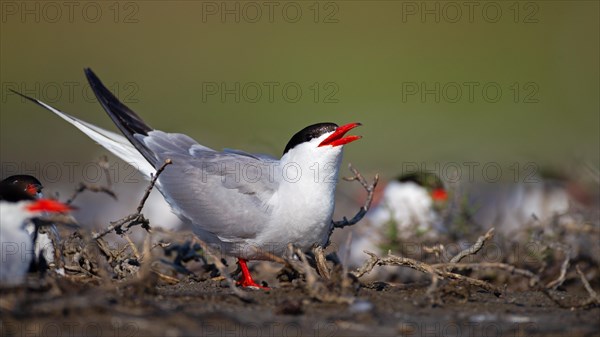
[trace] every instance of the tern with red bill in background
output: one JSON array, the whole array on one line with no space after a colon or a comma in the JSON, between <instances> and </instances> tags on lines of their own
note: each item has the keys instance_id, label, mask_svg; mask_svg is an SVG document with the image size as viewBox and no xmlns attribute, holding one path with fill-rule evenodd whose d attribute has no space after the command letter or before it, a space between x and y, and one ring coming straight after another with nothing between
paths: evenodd
<instances>
[{"instance_id":1,"label":"tern with red bill in background","mask_svg":"<svg viewBox=\"0 0 600 337\"><path fill-rule=\"evenodd\" d=\"M200 238L225 255L237 257L242 271L241 286L263 287L254 282L246 264L246 260L267 260L271 254L282 256L290 243L306 251L313 245L322 245L326 243L333 224L334 196L342 154L343 145L358 140L360 136L346 136L347 132L361 124L355 123L338 126L332 123L320 123L309 126L296 133L287 144L280 159L234 150L216 151L200 144L186 134L168 133L153 129L134 112L123 104L107 89L90 69L85 69L86 76L100 103L124 136L105 130L66 114L38 100L21 95L60 116L120 158L132 164L148 178L169 158L173 161L159 177L157 187L176 215L189 224Z\"/></svg>"},{"instance_id":2,"label":"tern with red bill in background","mask_svg":"<svg viewBox=\"0 0 600 337\"><path fill-rule=\"evenodd\" d=\"M447 191L441 179L435 174L428 172L411 172L402 175L388 183L383 191L381 196L377 196L377 205L366 216L367 223L359 228L353 228L352 242L350 247L349 260L345 262L352 267L360 267L369 257L364 251L386 254L388 249L393 249L388 242L405 242L410 238L433 239L437 238L441 232L445 231L439 211L446 206L448 198ZM388 268L392 270L397 270L397 268Z\"/></svg>"},{"instance_id":3,"label":"tern with red bill in background","mask_svg":"<svg viewBox=\"0 0 600 337\"><path fill-rule=\"evenodd\" d=\"M49 267L54 268L57 266L56 261L56 251L55 246L58 246L59 236L56 226L53 224L41 224L36 219L32 219L25 224L24 229L31 237L34 244L34 257L29 271L43 270ZM12 186L28 194L35 199L43 198L42 191L43 187L41 183L38 179L30 175L21 174L9 176L0 182L0 189L10 186Z\"/></svg>"},{"instance_id":4,"label":"tern with red bill in background","mask_svg":"<svg viewBox=\"0 0 600 337\"><path fill-rule=\"evenodd\" d=\"M32 238L25 228L31 219L42 216L48 213L64 213L71 210L69 206L54 200L46 199L36 199L26 192L14 185L0 185L0 238L1 244L0 283L7 285L17 285L23 282L31 264L34 255Z\"/></svg>"}]
</instances>

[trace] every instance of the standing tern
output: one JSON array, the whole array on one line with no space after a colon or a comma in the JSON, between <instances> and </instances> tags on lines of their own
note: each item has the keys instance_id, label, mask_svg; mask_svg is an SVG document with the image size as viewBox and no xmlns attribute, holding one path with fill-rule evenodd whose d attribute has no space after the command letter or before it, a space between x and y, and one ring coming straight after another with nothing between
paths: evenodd
<instances>
[{"instance_id":1,"label":"standing tern","mask_svg":"<svg viewBox=\"0 0 600 337\"><path fill-rule=\"evenodd\" d=\"M334 207L334 194L341 162L343 145L358 140L360 136L344 136L347 132L362 124L354 123L338 126L333 123L321 123L308 126L294 135L287 144L280 159L233 150L216 151L200 144L186 134L168 133L153 129L134 112L119 101L102 83L91 69L85 69L86 76L99 102L125 137L100 128L71 116L35 99L19 94L58 115L123 160L132 164L148 178L169 158L173 162L158 178L157 187L176 215L191 226L200 238L224 254L237 257L243 275L237 283L244 287L261 287L252 278L246 264L247 260L267 260L271 254L282 256L290 243L306 251L314 244L323 245L328 241Z\"/></svg>"}]
</instances>

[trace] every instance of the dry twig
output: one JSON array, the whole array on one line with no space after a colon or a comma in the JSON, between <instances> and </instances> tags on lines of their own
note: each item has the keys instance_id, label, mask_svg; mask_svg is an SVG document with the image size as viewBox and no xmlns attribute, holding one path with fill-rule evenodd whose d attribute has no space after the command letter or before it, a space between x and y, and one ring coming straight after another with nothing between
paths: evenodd
<instances>
[{"instance_id":1,"label":"dry twig","mask_svg":"<svg viewBox=\"0 0 600 337\"><path fill-rule=\"evenodd\" d=\"M443 244L437 244L431 247L425 246L423 247L423 251L428 254L434 254L436 258L436 260L440 261L442 259L439 259L445 255L445 248Z\"/></svg>"},{"instance_id":2,"label":"dry twig","mask_svg":"<svg viewBox=\"0 0 600 337\"><path fill-rule=\"evenodd\" d=\"M441 279L445 279L445 278L458 280L494 293L495 294L500 294L501 290L495 286L485 281L446 271L442 268L434 268L432 265L409 258L396 256L389 253L387 257L382 258L371 252L366 251L364 252L372 257L358 270L353 274L357 277L360 277L369 272L372 271L375 266L380 265L380 266L389 265L405 266L432 276L432 277L438 277Z\"/></svg>"},{"instance_id":3,"label":"dry twig","mask_svg":"<svg viewBox=\"0 0 600 337\"><path fill-rule=\"evenodd\" d=\"M172 163L171 159L166 159L165 161L153 176L150 183L145 192L137 208L136 213L131 214L115 222L112 222L106 229L99 233L93 233L92 238L96 240L115 230L119 234L125 233L130 228L136 225L141 224L143 228L149 229L148 225L149 221L145 218L141 212L150 193L155 185L157 180L166 167Z\"/></svg>"},{"instance_id":4,"label":"dry twig","mask_svg":"<svg viewBox=\"0 0 600 337\"><path fill-rule=\"evenodd\" d=\"M67 200L66 204L70 204L75 200L78 195L85 191L89 191L97 193L104 193L110 196L116 200L117 198L116 194L109 187L90 184L85 183L81 182L78 187L74 192L72 196Z\"/></svg>"},{"instance_id":5,"label":"dry twig","mask_svg":"<svg viewBox=\"0 0 600 337\"><path fill-rule=\"evenodd\" d=\"M140 260L140 254L135 244L127 234L124 234L125 239L127 240L128 244L132 250L133 253L137 260Z\"/></svg>"},{"instance_id":6,"label":"dry twig","mask_svg":"<svg viewBox=\"0 0 600 337\"><path fill-rule=\"evenodd\" d=\"M353 168L351 164L349 164L349 168L355 176L342 178L347 181L357 181L364 187L367 192L367 197L364 204L353 218L349 220L345 217L340 221L333 221L333 226L331 232L332 232L334 228L342 228L353 225L360 221L365 215L369 209L373 200L374 192L379 180L379 176L380 175L376 174L373 181L370 185L359 171Z\"/></svg>"},{"instance_id":7,"label":"dry twig","mask_svg":"<svg viewBox=\"0 0 600 337\"><path fill-rule=\"evenodd\" d=\"M302 263L299 268L298 264L289 264L299 273L305 275L306 283L306 289L311 297L320 301L331 303L350 304L354 302L355 298L352 296L346 296L342 294L339 294L329 289L322 279L320 279L308 261L305 254L299 248L289 247L300 259Z\"/></svg>"},{"instance_id":8,"label":"dry twig","mask_svg":"<svg viewBox=\"0 0 600 337\"><path fill-rule=\"evenodd\" d=\"M168 165L172 164L172 160L170 159L166 159L162 165L159 168L156 173L152 177L151 181L149 185L146 189L144 194L138 206L136 213L140 214L150 194L156 183L156 182L160 175L165 169Z\"/></svg>"},{"instance_id":9,"label":"dry twig","mask_svg":"<svg viewBox=\"0 0 600 337\"><path fill-rule=\"evenodd\" d=\"M328 267L327 266L326 258L324 252L324 250L322 246L315 246L312 251L314 255L316 264L317 270L320 276L328 280L330 279L331 275Z\"/></svg>"},{"instance_id":10,"label":"dry twig","mask_svg":"<svg viewBox=\"0 0 600 337\"><path fill-rule=\"evenodd\" d=\"M492 227L487 231L485 235L479 237L474 245L460 252L449 261L452 263L456 263L460 262L463 258L467 256L476 254L484 246L485 242L492 238L494 234L494 228Z\"/></svg>"},{"instance_id":11,"label":"dry twig","mask_svg":"<svg viewBox=\"0 0 600 337\"><path fill-rule=\"evenodd\" d=\"M560 250L562 250L565 256L564 260L561 266L560 274L559 274L558 278L550 282L546 286L545 288L555 290L565 282L566 278L567 272L570 262L571 252L569 248L558 244L554 244L550 247Z\"/></svg>"},{"instance_id":12,"label":"dry twig","mask_svg":"<svg viewBox=\"0 0 600 337\"><path fill-rule=\"evenodd\" d=\"M107 157L104 156L99 159L97 163L103 170L106 177L107 182L107 186L100 186L92 184L81 182L78 187L74 192L72 196L67 200L66 204L71 204L76 198L80 194L85 191L89 191L97 193L104 193L108 195L117 200L117 197L115 193L112 189L112 180L110 179L110 175L108 161Z\"/></svg>"},{"instance_id":13,"label":"dry twig","mask_svg":"<svg viewBox=\"0 0 600 337\"><path fill-rule=\"evenodd\" d=\"M528 270L524 269L518 268L512 265L504 263L486 262L480 262L476 263L441 263L430 265L434 268L443 268L449 270L472 270L493 269L497 269L502 270L518 275L526 277L530 279L529 285L533 286L537 285L540 281L539 276Z\"/></svg>"},{"instance_id":14,"label":"dry twig","mask_svg":"<svg viewBox=\"0 0 600 337\"><path fill-rule=\"evenodd\" d=\"M585 288L589 295L590 296L588 300L586 300L582 306L586 306L590 304L595 302L598 305L600 305L600 296L594 291L589 282L586 278L582 271L580 270L579 265L576 265L576 270Z\"/></svg>"},{"instance_id":15,"label":"dry twig","mask_svg":"<svg viewBox=\"0 0 600 337\"><path fill-rule=\"evenodd\" d=\"M106 229L101 232L92 234L92 238L96 240L106 235L114 230L118 233L122 233L127 231L130 228L136 225L141 224L147 224L148 220L145 219L143 215L139 214L131 214L115 222L111 222L111 223ZM122 227L126 224L125 228Z\"/></svg>"}]
</instances>

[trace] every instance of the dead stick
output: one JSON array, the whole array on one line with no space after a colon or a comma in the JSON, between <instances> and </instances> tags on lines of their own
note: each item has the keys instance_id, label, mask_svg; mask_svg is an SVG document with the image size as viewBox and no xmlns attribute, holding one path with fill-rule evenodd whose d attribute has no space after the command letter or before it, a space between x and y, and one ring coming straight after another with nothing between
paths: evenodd
<instances>
[{"instance_id":1,"label":"dead stick","mask_svg":"<svg viewBox=\"0 0 600 337\"><path fill-rule=\"evenodd\" d=\"M136 213L126 216L115 222L111 222L111 223L106 229L99 233L93 233L92 238L96 240L104 236L114 230L120 228L127 223L126 229L138 224L147 224L148 223L141 213L146 201L156 182L160 175L168 165L172 164L171 159L166 159L165 161L153 176L150 184L146 189L144 194L137 208Z\"/></svg>"},{"instance_id":2,"label":"dead stick","mask_svg":"<svg viewBox=\"0 0 600 337\"><path fill-rule=\"evenodd\" d=\"M156 182L160 175L168 165L172 164L172 160L170 159L166 159L159 169L157 170L156 174L153 175L152 178L150 185L146 188L145 192L138 206L137 210L137 214L140 214L145 204L145 203L149 196L156 183Z\"/></svg>"},{"instance_id":3,"label":"dead stick","mask_svg":"<svg viewBox=\"0 0 600 337\"><path fill-rule=\"evenodd\" d=\"M591 301L595 302L600 305L600 298L598 295L591 286L590 284L581 270L580 271L579 265L576 265L576 270L586 290L590 296L590 303Z\"/></svg>"},{"instance_id":4,"label":"dead stick","mask_svg":"<svg viewBox=\"0 0 600 337\"><path fill-rule=\"evenodd\" d=\"M353 172L354 176L348 178L344 178L344 180L349 181L357 181L364 187L367 192L367 197L364 204L355 215L352 219L348 220L345 216L341 221L333 221L332 233L334 228L341 228L353 225L359 222L365 215L370 208L373 198L375 189L378 183L379 179L379 175L377 173L375 176L372 184L368 184L368 183L358 170L354 169L350 163L348 168Z\"/></svg>"},{"instance_id":5,"label":"dead stick","mask_svg":"<svg viewBox=\"0 0 600 337\"><path fill-rule=\"evenodd\" d=\"M104 193L110 196L116 200L117 198L116 194L108 187L93 185L88 184L81 182L77 189L76 189L71 197L67 200L66 204L70 204L75 200L78 195L87 190L92 192L99 193Z\"/></svg>"},{"instance_id":6,"label":"dead stick","mask_svg":"<svg viewBox=\"0 0 600 337\"><path fill-rule=\"evenodd\" d=\"M488 230L484 236L480 236L474 245L469 248L464 250L460 252L449 261L452 263L456 263L460 262L463 258L467 256L476 254L482 248L486 241L493 237L494 233L494 229L492 226L492 228Z\"/></svg>"},{"instance_id":7,"label":"dead stick","mask_svg":"<svg viewBox=\"0 0 600 337\"><path fill-rule=\"evenodd\" d=\"M94 233L92 234L92 238L96 240L104 236L117 228L121 227L123 225L139 218L139 214L131 214L115 222L111 222L111 223L106 229L99 233Z\"/></svg>"},{"instance_id":8,"label":"dead stick","mask_svg":"<svg viewBox=\"0 0 600 337\"><path fill-rule=\"evenodd\" d=\"M469 270L492 269L498 269L502 270L518 275L526 277L530 279L530 286L534 286L540 282L539 276L528 270L518 268L512 265L503 263L483 262L477 263L441 263L430 265L434 268L445 268L449 270L457 269L460 270Z\"/></svg>"},{"instance_id":9,"label":"dead stick","mask_svg":"<svg viewBox=\"0 0 600 337\"><path fill-rule=\"evenodd\" d=\"M371 256L371 259L364 264L355 275L356 277L360 277L369 272L377 265L392 265L405 266L422 272L431 275L435 275L441 278L448 278L458 280L479 287L483 289L498 294L502 293L500 289L487 282L462 275L435 268L428 264L411 258L401 257L390 254L385 258L381 258L370 252L366 251L364 252Z\"/></svg>"},{"instance_id":10,"label":"dead stick","mask_svg":"<svg viewBox=\"0 0 600 337\"><path fill-rule=\"evenodd\" d=\"M565 255L565 258L561 266L560 274L559 274L558 278L550 282L546 285L546 288L549 289L555 290L564 283L565 279L566 281L567 270L569 266L570 262L570 249L558 246L561 247L558 249L563 250L563 251Z\"/></svg>"}]
</instances>

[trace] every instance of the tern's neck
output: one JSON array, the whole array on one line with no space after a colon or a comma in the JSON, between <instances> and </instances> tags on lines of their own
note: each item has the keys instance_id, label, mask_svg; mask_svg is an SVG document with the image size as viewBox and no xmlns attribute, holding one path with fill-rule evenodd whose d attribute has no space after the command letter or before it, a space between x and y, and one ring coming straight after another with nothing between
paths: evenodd
<instances>
[{"instance_id":1,"label":"tern's neck","mask_svg":"<svg viewBox=\"0 0 600 337\"><path fill-rule=\"evenodd\" d=\"M312 211L322 213L321 216L330 217L334 207L334 199L335 189L338 178L339 167L342 159L341 147L336 149L329 149L329 151L291 151L282 157L280 164L280 170L279 174L280 178L279 199L284 200L287 204L292 203L306 211Z\"/></svg>"},{"instance_id":2,"label":"tern's neck","mask_svg":"<svg viewBox=\"0 0 600 337\"><path fill-rule=\"evenodd\" d=\"M300 184L305 188L310 190L327 188L331 186L334 188L337 181L339 169L342 159L342 147L337 148L331 148L326 151L303 151L303 149L293 150L287 153L280 159L282 184Z\"/></svg>"},{"instance_id":3,"label":"tern's neck","mask_svg":"<svg viewBox=\"0 0 600 337\"><path fill-rule=\"evenodd\" d=\"M12 203L4 202L0 202L0 211L1 217L0 222L3 229L12 230L20 229L23 224L25 220L33 216L25 210L25 202Z\"/></svg>"}]
</instances>

